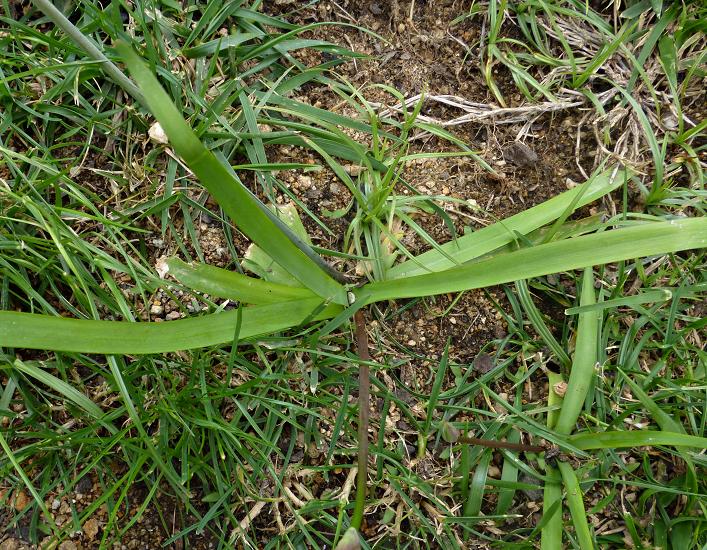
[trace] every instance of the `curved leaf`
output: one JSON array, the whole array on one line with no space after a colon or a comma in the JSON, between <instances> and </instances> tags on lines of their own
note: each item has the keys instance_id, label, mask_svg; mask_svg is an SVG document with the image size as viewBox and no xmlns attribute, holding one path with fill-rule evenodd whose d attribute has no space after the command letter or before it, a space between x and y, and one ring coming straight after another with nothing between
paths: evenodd
<instances>
[{"instance_id":1,"label":"curved leaf","mask_svg":"<svg viewBox=\"0 0 707 550\"><path fill-rule=\"evenodd\" d=\"M647 256L656 255L707 246L707 218L692 218L665 222L654 222L553 242L500 255L440 272L374 283L364 286L365 292L370 293L369 302L449 293L495 285L544 275Z\"/></svg>"},{"instance_id":2,"label":"curved leaf","mask_svg":"<svg viewBox=\"0 0 707 550\"><path fill-rule=\"evenodd\" d=\"M707 438L678 433L674 433L662 431L640 430L636 431L615 431L599 433L581 433L569 437L568 442L580 450L605 449L611 449L631 447L653 446L657 445L683 447L707 448Z\"/></svg>"},{"instance_id":3,"label":"curved leaf","mask_svg":"<svg viewBox=\"0 0 707 550\"><path fill-rule=\"evenodd\" d=\"M175 151L179 154L222 208L237 224L240 229L306 287L326 299L342 304L347 304L345 289L326 273L288 238L259 207L255 198L231 172L198 139L152 73L130 46L122 43L116 47L126 62L132 75L144 93L147 105L162 127Z\"/></svg>"},{"instance_id":4,"label":"curved leaf","mask_svg":"<svg viewBox=\"0 0 707 550\"><path fill-rule=\"evenodd\" d=\"M574 429L588 393L595 371L599 333L599 311L591 310L580 314L577 327L576 346L566 392L564 396L561 410L554 430L562 434L570 434ZM583 277L580 300L580 306L590 306L596 302L593 273L591 268L586 268Z\"/></svg>"},{"instance_id":5,"label":"curved leaf","mask_svg":"<svg viewBox=\"0 0 707 550\"><path fill-rule=\"evenodd\" d=\"M140 354L159 353L196 348L234 341L239 310L242 316L238 336L240 340L255 336L274 333L300 324L309 319L325 319L333 317L341 310L341 306L329 305L320 311L321 299L306 299L295 301L243 308L226 312L161 323L147 322L100 321L73 319L45 315L0 311L0 346L88 353L115 354Z\"/></svg>"},{"instance_id":6,"label":"curved leaf","mask_svg":"<svg viewBox=\"0 0 707 550\"><path fill-rule=\"evenodd\" d=\"M574 208L578 208L601 197L622 185L627 172L608 170L597 175L583 185L579 186L520 213L452 241L441 246L441 251L433 250L424 253L411 260L402 263L390 269L387 275L389 279L395 279L445 270L487 254L513 241L516 233L526 234L560 217L566 209L574 204Z\"/></svg>"},{"instance_id":7,"label":"curved leaf","mask_svg":"<svg viewBox=\"0 0 707 550\"><path fill-rule=\"evenodd\" d=\"M170 274L187 287L219 297L226 298L250 304L268 304L316 297L311 291L305 288L289 286L270 282L220 268L204 264L187 263L175 257L169 259L166 263Z\"/></svg>"}]
</instances>

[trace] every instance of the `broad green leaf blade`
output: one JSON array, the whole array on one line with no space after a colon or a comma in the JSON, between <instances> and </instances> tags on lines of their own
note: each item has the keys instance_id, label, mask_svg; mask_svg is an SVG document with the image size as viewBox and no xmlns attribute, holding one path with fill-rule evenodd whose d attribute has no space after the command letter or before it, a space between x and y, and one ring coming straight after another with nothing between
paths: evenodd
<instances>
[{"instance_id":1,"label":"broad green leaf blade","mask_svg":"<svg viewBox=\"0 0 707 550\"><path fill-rule=\"evenodd\" d=\"M161 323L137 323L131 322L82 320L34 314L4 311L0 312L0 346L73 352L129 355L159 353L203 347L234 341L237 322L237 310ZM330 305L317 312L322 300L317 298L241 308L242 317L238 338L242 340L255 336L277 332L300 324L309 318L317 320L331 318L341 311L341 306Z\"/></svg>"},{"instance_id":2,"label":"broad green leaf blade","mask_svg":"<svg viewBox=\"0 0 707 550\"><path fill-rule=\"evenodd\" d=\"M432 250L424 253L411 260L402 263L389 270L387 275L389 279L396 279L433 272L443 271L486 254L515 240L515 233L526 234L558 218L577 197L581 195L574 208L578 208L594 201L622 185L627 174L623 171L608 170L597 175L583 185L561 194L541 204L501 221L445 244L440 247L443 251Z\"/></svg>"},{"instance_id":3,"label":"broad green leaf blade","mask_svg":"<svg viewBox=\"0 0 707 550\"><path fill-rule=\"evenodd\" d=\"M641 257L662 254L707 246L707 218L693 218L665 222L648 223L549 243L489 258L441 272L374 283L365 286L360 291L370 293L369 302L449 293L495 285L555 273Z\"/></svg>"},{"instance_id":4,"label":"broad green leaf blade","mask_svg":"<svg viewBox=\"0 0 707 550\"><path fill-rule=\"evenodd\" d=\"M543 508L543 517L542 521L546 524L542 527L541 534L541 550L561 550L563 547L562 543L563 533L562 502L562 488L560 475L557 470L547 465L546 472L547 480L544 485Z\"/></svg>"},{"instance_id":5,"label":"broad green leaf blade","mask_svg":"<svg viewBox=\"0 0 707 550\"><path fill-rule=\"evenodd\" d=\"M468 500L464 504L463 512L465 517L479 516L483 502L483 497L486 491L486 481L491 460L494 456L489 448L484 453L479 461L471 481Z\"/></svg>"},{"instance_id":6,"label":"broad green leaf blade","mask_svg":"<svg viewBox=\"0 0 707 550\"><path fill-rule=\"evenodd\" d=\"M266 281L281 285L300 287L301 286L296 279L260 246L251 243L246 252L242 264L243 268L250 271ZM295 239L307 247L311 247L311 242L294 204L290 203L283 205L276 205L271 210L292 234L291 238Z\"/></svg>"},{"instance_id":7,"label":"broad green leaf blade","mask_svg":"<svg viewBox=\"0 0 707 550\"><path fill-rule=\"evenodd\" d=\"M305 286L321 297L342 304L347 304L345 289L327 274L291 242L256 204L256 200L242 185L197 138L152 73L128 45L121 43L116 47L125 60L134 78L144 93L148 107L161 125L175 151L182 157L204 186L224 210L237 224L241 230Z\"/></svg>"},{"instance_id":8,"label":"broad green leaf blade","mask_svg":"<svg viewBox=\"0 0 707 550\"><path fill-rule=\"evenodd\" d=\"M561 434L569 434L574 430L579 416L594 376L599 335L599 311L591 310L579 315L577 329L576 346L567 388L558 420L554 430ZM596 298L592 268L586 268L583 277L580 300L580 306L590 306L596 302Z\"/></svg>"},{"instance_id":9,"label":"broad green leaf blade","mask_svg":"<svg viewBox=\"0 0 707 550\"><path fill-rule=\"evenodd\" d=\"M578 542L581 550L593 550L594 546L583 500L584 494L581 489L576 475L571 466L565 462L560 462L558 466L561 473L566 492L566 499L570 511Z\"/></svg>"},{"instance_id":10,"label":"broad green leaf blade","mask_svg":"<svg viewBox=\"0 0 707 550\"><path fill-rule=\"evenodd\" d=\"M541 550L561 550L563 534L562 493L561 477L557 469L548 464L545 465L547 479L544 483L543 498L543 517L541 521L544 525L541 529ZM548 428L553 428L560 413L556 408L561 406L563 398L561 394L556 391L556 385L564 382L561 374L548 371L549 392L548 397L548 405L549 409L546 421Z\"/></svg>"},{"instance_id":11,"label":"broad green leaf blade","mask_svg":"<svg viewBox=\"0 0 707 550\"><path fill-rule=\"evenodd\" d=\"M166 264L170 274L187 287L215 296L238 301L249 304L268 304L303 299L311 299L317 297L307 288L289 286L273 283L216 267L203 264L187 263L175 257L167 260Z\"/></svg>"},{"instance_id":12,"label":"broad green leaf blade","mask_svg":"<svg viewBox=\"0 0 707 550\"><path fill-rule=\"evenodd\" d=\"M678 433L674 433L663 431L637 430L635 431L616 431L597 433L583 433L570 436L567 441L579 450L612 449L632 447L654 446L659 445L666 446L707 448L707 438Z\"/></svg>"}]
</instances>

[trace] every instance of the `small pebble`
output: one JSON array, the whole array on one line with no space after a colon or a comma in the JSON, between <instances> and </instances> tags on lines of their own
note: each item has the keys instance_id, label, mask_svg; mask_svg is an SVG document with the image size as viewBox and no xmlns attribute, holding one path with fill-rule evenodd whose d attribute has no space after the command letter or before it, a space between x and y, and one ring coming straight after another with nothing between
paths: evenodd
<instances>
[{"instance_id":1,"label":"small pebble","mask_svg":"<svg viewBox=\"0 0 707 550\"><path fill-rule=\"evenodd\" d=\"M481 374L485 374L491 371L494 367L494 363L492 358L488 354L484 353L479 353L474 360L473 367Z\"/></svg>"},{"instance_id":2,"label":"small pebble","mask_svg":"<svg viewBox=\"0 0 707 550\"><path fill-rule=\"evenodd\" d=\"M161 315L164 313L164 309L163 305L153 304L150 309L150 313L153 315Z\"/></svg>"},{"instance_id":3,"label":"small pebble","mask_svg":"<svg viewBox=\"0 0 707 550\"><path fill-rule=\"evenodd\" d=\"M376 2L372 2L369 6L369 11L374 15L382 15L384 11L380 4Z\"/></svg>"},{"instance_id":4,"label":"small pebble","mask_svg":"<svg viewBox=\"0 0 707 550\"><path fill-rule=\"evenodd\" d=\"M363 168L359 165L346 165L345 167L344 165L344 170L350 175L355 177L359 175L360 175L363 170Z\"/></svg>"},{"instance_id":5,"label":"small pebble","mask_svg":"<svg viewBox=\"0 0 707 550\"><path fill-rule=\"evenodd\" d=\"M525 144L519 141L516 141L507 146L503 150L503 157L505 161L520 167L528 167L537 163L539 159L538 155L529 147Z\"/></svg>"},{"instance_id":6,"label":"small pebble","mask_svg":"<svg viewBox=\"0 0 707 550\"><path fill-rule=\"evenodd\" d=\"M181 315L180 311L176 310L174 310L167 314L166 317L167 320L175 320L180 319Z\"/></svg>"}]
</instances>

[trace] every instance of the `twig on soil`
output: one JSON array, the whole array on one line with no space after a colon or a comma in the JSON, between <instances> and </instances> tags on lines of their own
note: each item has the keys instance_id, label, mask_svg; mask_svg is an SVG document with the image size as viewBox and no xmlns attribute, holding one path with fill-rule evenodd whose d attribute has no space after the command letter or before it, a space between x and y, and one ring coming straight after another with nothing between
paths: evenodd
<instances>
[{"instance_id":1,"label":"twig on soil","mask_svg":"<svg viewBox=\"0 0 707 550\"><path fill-rule=\"evenodd\" d=\"M467 114L448 120L441 120L423 115L418 115L418 120L439 125L445 127L455 126L471 122L476 122L494 124L502 124L525 123L531 118L539 116L545 113L564 110L583 105L586 101L575 94L568 94L566 99L555 102L548 101L533 105L526 105L519 107L499 107L492 104L473 102L461 97L452 95L437 95L429 94L424 97L425 101L432 101L450 106L463 111ZM403 109L415 104L420 100L421 94L405 99L404 105L399 103L380 112L381 117L390 116L394 113L401 113ZM381 104L371 103L374 107L381 108Z\"/></svg>"},{"instance_id":2,"label":"twig on soil","mask_svg":"<svg viewBox=\"0 0 707 550\"><path fill-rule=\"evenodd\" d=\"M359 368L359 398L358 442L359 446L358 453L358 465L355 508L350 525L359 530L362 522L367 490L368 437L370 389L370 375L368 363L371 359L368 349L368 341L365 324L365 316L363 311L359 310L354 314L356 346L358 355L362 362Z\"/></svg>"},{"instance_id":3,"label":"twig on soil","mask_svg":"<svg viewBox=\"0 0 707 550\"><path fill-rule=\"evenodd\" d=\"M243 519L240 521L239 526L241 532L245 532L249 528L252 521L259 515L266 503L265 501L257 501ZM234 532L233 536L238 534Z\"/></svg>"}]
</instances>

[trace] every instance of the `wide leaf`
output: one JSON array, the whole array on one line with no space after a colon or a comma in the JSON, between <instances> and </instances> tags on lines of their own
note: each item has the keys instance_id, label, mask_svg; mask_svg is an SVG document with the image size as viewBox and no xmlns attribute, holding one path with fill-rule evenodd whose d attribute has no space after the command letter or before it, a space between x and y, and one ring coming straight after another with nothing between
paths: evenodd
<instances>
[{"instance_id":1,"label":"wide leaf","mask_svg":"<svg viewBox=\"0 0 707 550\"><path fill-rule=\"evenodd\" d=\"M233 219L243 233L256 243L305 286L321 297L342 304L347 304L345 288L326 273L288 238L259 207L255 198L231 172L198 139L153 74L128 45L120 43L117 48L125 60L133 77L144 94L147 106L160 123L172 146L228 215Z\"/></svg>"},{"instance_id":2,"label":"wide leaf","mask_svg":"<svg viewBox=\"0 0 707 550\"><path fill-rule=\"evenodd\" d=\"M11 347L90 353L113 354L146 354L198 348L274 333L300 324L309 319L316 320L334 317L342 308L331 304L321 309L321 300L316 298L274 304L241 308L240 328L238 321L238 310L161 323L150 322L94 321L6 311L0 312L0 345Z\"/></svg>"},{"instance_id":3,"label":"wide leaf","mask_svg":"<svg viewBox=\"0 0 707 550\"><path fill-rule=\"evenodd\" d=\"M549 243L495 256L441 272L373 283L364 287L369 302L391 299L409 298L456 292L489 286L597 265L703 247L707 245L707 218L694 218L661 222L653 222Z\"/></svg>"},{"instance_id":4,"label":"wide leaf","mask_svg":"<svg viewBox=\"0 0 707 550\"><path fill-rule=\"evenodd\" d=\"M623 184L628 174L624 171L618 171L611 169L598 174L583 184L524 211L474 232L460 237L441 246L395 266L388 271L387 278L396 279L433 272L443 271L482 256L514 241L517 234L525 235L560 217L567 209L571 211L590 203L609 193Z\"/></svg>"}]
</instances>

